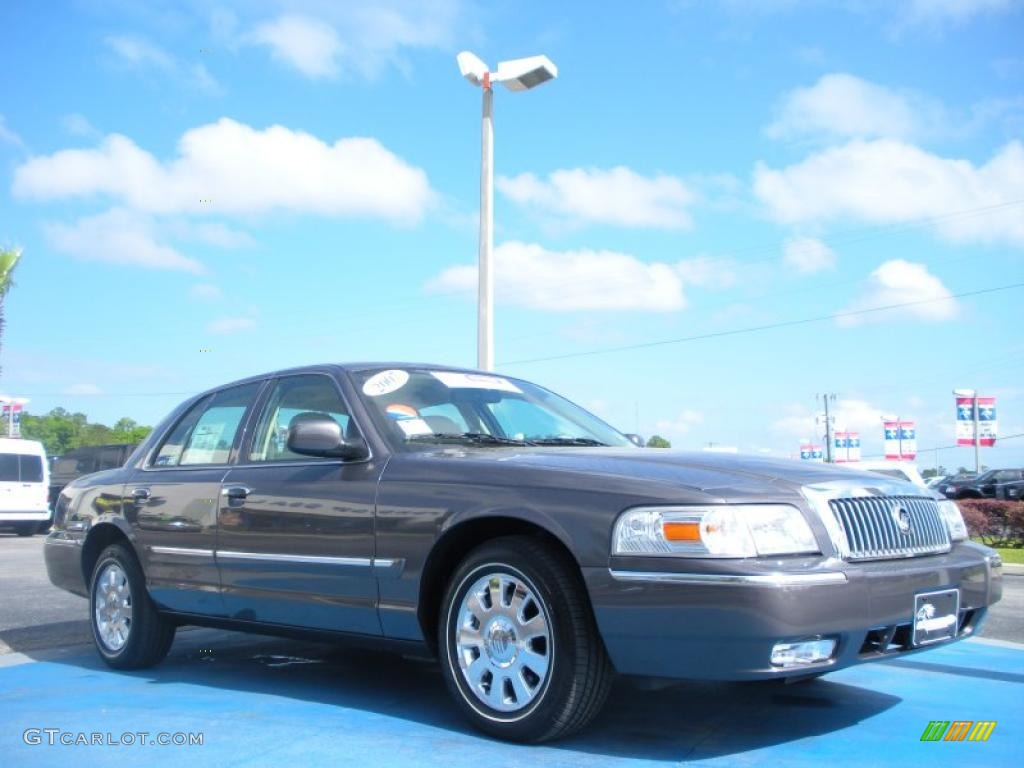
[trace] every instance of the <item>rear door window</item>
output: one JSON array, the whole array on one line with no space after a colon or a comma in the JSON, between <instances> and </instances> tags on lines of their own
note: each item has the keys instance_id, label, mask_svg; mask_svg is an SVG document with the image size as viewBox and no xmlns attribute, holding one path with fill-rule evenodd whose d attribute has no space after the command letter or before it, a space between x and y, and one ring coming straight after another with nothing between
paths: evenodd
<instances>
[{"instance_id":1,"label":"rear door window","mask_svg":"<svg viewBox=\"0 0 1024 768\"><path fill-rule=\"evenodd\" d=\"M261 383L256 382L218 392L193 406L178 422L161 445L153 461L153 465L158 467L219 464L226 464L244 422L244 417L259 391Z\"/></svg>"},{"instance_id":2,"label":"rear door window","mask_svg":"<svg viewBox=\"0 0 1024 768\"><path fill-rule=\"evenodd\" d=\"M20 478L21 482L34 482L39 483L43 482L43 466L41 457L37 455L20 455L19 460Z\"/></svg>"},{"instance_id":3,"label":"rear door window","mask_svg":"<svg viewBox=\"0 0 1024 768\"><path fill-rule=\"evenodd\" d=\"M0 482L17 482L19 479L19 463L17 454L0 454Z\"/></svg>"},{"instance_id":4,"label":"rear door window","mask_svg":"<svg viewBox=\"0 0 1024 768\"><path fill-rule=\"evenodd\" d=\"M0 454L0 482L43 482L43 468L42 459L38 455L22 454Z\"/></svg>"}]
</instances>

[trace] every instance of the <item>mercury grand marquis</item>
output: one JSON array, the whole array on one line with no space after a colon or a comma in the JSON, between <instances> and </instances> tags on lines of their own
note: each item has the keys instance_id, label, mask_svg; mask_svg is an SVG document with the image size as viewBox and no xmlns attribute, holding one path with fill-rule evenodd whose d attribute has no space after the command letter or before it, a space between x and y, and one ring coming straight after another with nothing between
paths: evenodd
<instances>
[{"instance_id":1,"label":"mercury grand marquis","mask_svg":"<svg viewBox=\"0 0 1024 768\"><path fill-rule=\"evenodd\" d=\"M252 377L195 396L177 408L121 467L77 478L61 492L44 550L49 577L58 586L87 597L96 649L110 667L129 670L158 664L169 651L177 626L192 624L332 641L346 638L437 657L456 705L479 728L501 738L538 743L581 729L600 711L615 673L665 678L748 680L807 677L960 640L977 632L988 609L1001 596L1001 562L994 551L970 542L958 507L908 483L839 467L757 457L644 449L596 417L546 389L516 378L448 367L393 363L310 366Z\"/></svg>"}]
</instances>

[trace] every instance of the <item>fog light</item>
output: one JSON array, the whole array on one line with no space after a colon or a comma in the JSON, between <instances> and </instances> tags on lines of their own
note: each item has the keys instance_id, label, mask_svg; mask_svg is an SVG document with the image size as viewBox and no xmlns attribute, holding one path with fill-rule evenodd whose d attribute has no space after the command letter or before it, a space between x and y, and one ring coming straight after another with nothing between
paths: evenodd
<instances>
[{"instance_id":1,"label":"fog light","mask_svg":"<svg viewBox=\"0 0 1024 768\"><path fill-rule=\"evenodd\" d=\"M771 665L781 667L791 667L819 663L831 659L836 646L836 639L817 639L797 642L776 643L771 652Z\"/></svg>"}]
</instances>

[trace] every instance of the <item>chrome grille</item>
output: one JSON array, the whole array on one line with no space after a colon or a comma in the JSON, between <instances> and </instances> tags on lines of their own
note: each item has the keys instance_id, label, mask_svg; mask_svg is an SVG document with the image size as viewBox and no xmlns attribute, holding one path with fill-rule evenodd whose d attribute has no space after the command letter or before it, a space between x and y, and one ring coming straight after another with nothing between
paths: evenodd
<instances>
[{"instance_id":1,"label":"chrome grille","mask_svg":"<svg viewBox=\"0 0 1024 768\"><path fill-rule=\"evenodd\" d=\"M846 538L844 557L851 560L900 558L950 551L950 542L947 530L938 510L937 503L932 499L908 496L880 496L830 499L829 504ZM895 507L900 507L909 513L910 529L905 533L901 531L892 512Z\"/></svg>"}]
</instances>

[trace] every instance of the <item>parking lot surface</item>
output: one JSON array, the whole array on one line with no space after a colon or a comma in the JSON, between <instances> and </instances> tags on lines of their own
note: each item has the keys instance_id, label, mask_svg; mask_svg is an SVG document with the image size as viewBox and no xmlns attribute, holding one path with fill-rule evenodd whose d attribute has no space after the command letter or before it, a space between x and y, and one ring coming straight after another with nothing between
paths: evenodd
<instances>
[{"instance_id":1,"label":"parking lot surface","mask_svg":"<svg viewBox=\"0 0 1024 768\"><path fill-rule=\"evenodd\" d=\"M905 764L1001 766L1019 763L1020 732L1024 724L1024 650L977 640L888 663L860 666L806 684L681 684L653 692L624 679L614 687L607 709L585 733L567 741L536 747L513 746L484 738L467 728L450 703L435 665L393 656L202 630L185 633L164 665L134 674L108 671L91 650L41 653L38 661L17 655L0 656L0 749L7 765L99 765L138 760L145 764L288 765L330 764L375 767L422 765L468 766L609 766L693 762L709 765L782 765L793 766ZM107 734L122 742L124 733L202 732L203 746L24 744L23 731L32 728ZM921 742L920 738L931 720L997 720L988 742Z\"/></svg>"},{"instance_id":2,"label":"parking lot surface","mask_svg":"<svg viewBox=\"0 0 1024 768\"><path fill-rule=\"evenodd\" d=\"M329 764L389 768L413 765L478 766L607 766L688 763L729 766L768 765L793 766L901 764L1017 766L1024 719L1024 646L981 638L879 664L863 665L799 685L684 683L658 688L637 680L619 679L600 718L586 732L563 742L535 747L509 745L480 736L465 724L451 703L436 664L386 654L203 629L181 631L167 660L157 668L133 673L113 672L102 664L91 647L71 642L84 629L85 601L53 590L54 606L39 581L40 563L25 555L18 588L35 589L41 623L32 625L33 603L15 599L7 587L0 597L0 637L11 641L0 655L0 756L2 765L85 766L135 762L147 765L294 765ZM921 736L932 720L996 721L988 742L921 742ZM42 732L39 744L25 744L27 729L56 729L73 735L100 733L105 741L126 741L124 734L134 734L134 744L50 745ZM202 733L203 745L150 745L159 733ZM41 539L0 541L6 550L39 553Z\"/></svg>"}]
</instances>

